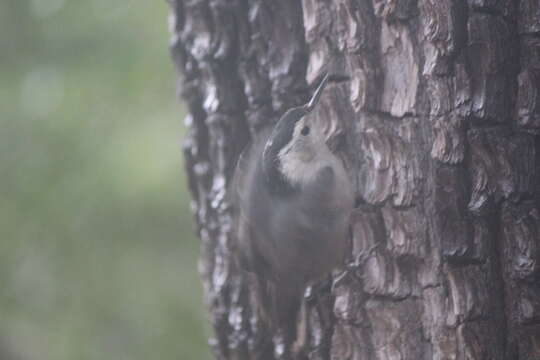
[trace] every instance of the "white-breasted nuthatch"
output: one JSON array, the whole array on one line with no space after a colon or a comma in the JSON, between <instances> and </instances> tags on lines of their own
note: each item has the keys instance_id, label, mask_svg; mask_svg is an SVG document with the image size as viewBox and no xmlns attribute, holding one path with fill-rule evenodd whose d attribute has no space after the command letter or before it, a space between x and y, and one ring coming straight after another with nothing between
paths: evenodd
<instances>
[{"instance_id":1,"label":"white-breasted nuthatch","mask_svg":"<svg viewBox=\"0 0 540 360\"><path fill-rule=\"evenodd\" d=\"M237 253L240 267L254 274L254 283L262 316L274 331L278 330L291 341L295 337L298 312L306 286L331 271L343 261L346 248L350 214L353 207L354 197L351 183L341 160L331 152L325 141L324 124L314 121L312 112L319 100L328 80L329 75L325 75L310 101L305 105L288 110L274 127L265 133L243 152L238 163L233 184L236 207Z\"/></svg>"}]
</instances>

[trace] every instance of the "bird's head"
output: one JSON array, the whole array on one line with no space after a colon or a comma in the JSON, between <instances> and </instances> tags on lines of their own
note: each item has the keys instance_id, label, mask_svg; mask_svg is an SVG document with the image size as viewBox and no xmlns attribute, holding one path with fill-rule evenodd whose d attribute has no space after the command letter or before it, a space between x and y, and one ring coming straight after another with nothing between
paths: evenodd
<instances>
[{"instance_id":1,"label":"bird's head","mask_svg":"<svg viewBox=\"0 0 540 360\"><path fill-rule=\"evenodd\" d=\"M283 115L275 126L268 139L263 152L262 159L266 179L272 191L286 193L301 187L304 176L309 174L309 170L318 168L320 163L325 161L325 155L329 154L325 141L325 136L322 123L315 121L312 112L318 103L328 80L328 74L326 74L317 88L309 102L302 106L290 109Z\"/></svg>"}]
</instances>

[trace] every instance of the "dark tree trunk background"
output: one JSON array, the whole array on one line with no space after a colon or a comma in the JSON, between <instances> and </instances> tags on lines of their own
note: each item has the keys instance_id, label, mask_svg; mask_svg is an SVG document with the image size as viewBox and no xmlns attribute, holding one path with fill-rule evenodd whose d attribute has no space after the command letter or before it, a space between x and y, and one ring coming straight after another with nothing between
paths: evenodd
<instances>
[{"instance_id":1,"label":"dark tree trunk background","mask_svg":"<svg viewBox=\"0 0 540 360\"><path fill-rule=\"evenodd\" d=\"M331 133L340 141L342 153L349 159L357 193L349 263L351 271L338 283L316 286L307 300L307 344L309 359L469 359L540 360L540 136L540 1L532 0L172 0L172 54L183 76L182 93L189 108L185 156L202 250L200 266L215 337L210 341L217 359L256 359L265 334L253 316L246 280L231 260L230 208L225 193L238 155L251 136L263 126L275 122L285 110L308 99L308 86L330 60L351 78L328 86L318 115L331 120Z\"/></svg>"}]
</instances>

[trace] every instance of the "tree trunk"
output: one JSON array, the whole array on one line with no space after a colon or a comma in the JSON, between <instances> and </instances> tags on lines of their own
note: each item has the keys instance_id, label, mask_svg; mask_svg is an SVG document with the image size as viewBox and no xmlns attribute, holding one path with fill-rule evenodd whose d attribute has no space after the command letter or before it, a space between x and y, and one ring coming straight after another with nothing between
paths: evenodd
<instances>
[{"instance_id":1,"label":"tree trunk","mask_svg":"<svg viewBox=\"0 0 540 360\"><path fill-rule=\"evenodd\" d=\"M185 155L195 215L202 244L200 267L215 337L210 341L217 359L273 359L272 350L261 348L266 335L253 314L247 280L232 262L230 206L225 193L242 146L265 125L274 124L285 110L308 99L308 86L329 61L349 76L345 81L329 84L318 113L329 121L330 138L337 139L337 150L348 159L357 194L347 275L313 287L306 301L306 351L308 359L469 359L540 360L540 156L540 3L536 0L233 0L172 0L172 54L184 77L181 89L189 109Z\"/></svg>"}]
</instances>

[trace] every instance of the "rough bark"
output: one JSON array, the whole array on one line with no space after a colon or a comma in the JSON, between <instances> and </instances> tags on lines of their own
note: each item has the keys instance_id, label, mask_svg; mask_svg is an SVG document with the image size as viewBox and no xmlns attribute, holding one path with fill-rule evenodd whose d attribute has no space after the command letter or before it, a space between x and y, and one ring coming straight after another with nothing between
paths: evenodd
<instances>
[{"instance_id":1,"label":"rough bark","mask_svg":"<svg viewBox=\"0 0 540 360\"><path fill-rule=\"evenodd\" d=\"M271 351L260 348L265 335L251 309L247 280L231 261L230 207L225 194L238 154L251 137L264 125L274 123L285 110L306 100L308 85L331 60L350 78L331 85L324 95L318 115L330 122L329 133L340 144L337 148L350 162L357 193L347 276L313 287L307 301L307 346L309 359L463 359L540 360L540 159L540 3L536 0L302 0L172 0L172 54L183 76L182 93L189 108L188 133L184 149L195 216L202 245L200 267L215 337L210 341L217 359L272 358Z\"/></svg>"}]
</instances>

